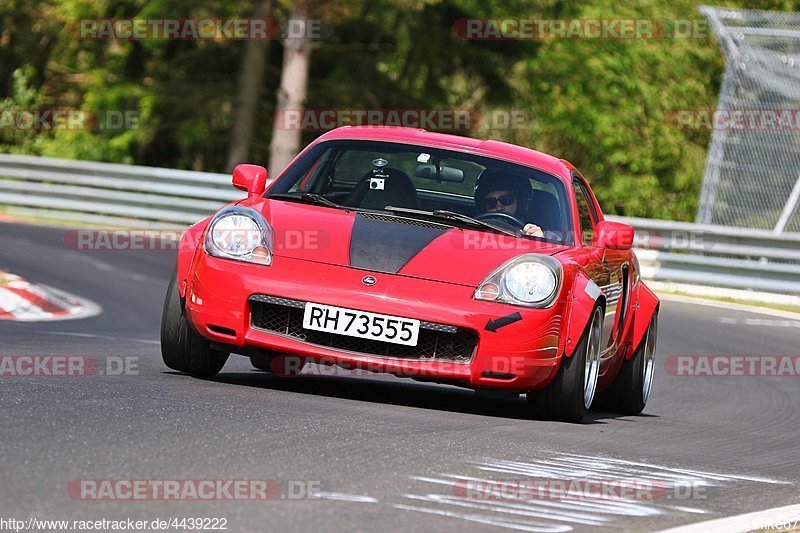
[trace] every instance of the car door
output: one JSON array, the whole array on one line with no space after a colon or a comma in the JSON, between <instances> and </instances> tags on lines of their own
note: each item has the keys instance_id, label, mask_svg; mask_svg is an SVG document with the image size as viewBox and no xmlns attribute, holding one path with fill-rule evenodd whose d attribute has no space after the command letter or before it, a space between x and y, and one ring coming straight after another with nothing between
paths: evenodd
<instances>
[{"instance_id":1,"label":"car door","mask_svg":"<svg viewBox=\"0 0 800 533\"><path fill-rule=\"evenodd\" d=\"M573 187L576 199L583 238L585 246L591 246L595 252L596 263L590 275L606 297L606 309L602 332L602 352L601 357L604 363L616 354L619 325L621 317L621 303L627 278L623 269L628 255L626 251L599 248L595 247L595 228L599 220L598 209L594 198L584 179L576 172L573 176Z\"/></svg>"}]
</instances>

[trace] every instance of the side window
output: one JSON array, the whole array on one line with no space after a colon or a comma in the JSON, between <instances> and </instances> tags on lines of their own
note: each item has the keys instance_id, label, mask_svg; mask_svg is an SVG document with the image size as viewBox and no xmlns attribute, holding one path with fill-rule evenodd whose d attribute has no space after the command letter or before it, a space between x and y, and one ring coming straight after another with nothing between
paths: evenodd
<instances>
[{"instance_id":1,"label":"side window","mask_svg":"<svg viewBox=\"0 0 800 533\"><path fill-rule=\"evenodd\" d=\"M323 174L329 171L330 163L334 153L333 149L328 149L315 161L311 165L302 177L292 185L288 192L307 191L326 192L325 185L322 181L324 178Z\"/></svg>"},{"instance_id":2,"label":"side window","mask_svg":"<svg viewBox=\"0 0 800 533\"><path fill-rule=\"evenodd\" d=\"M575 180L573 183L576 197L580 222L580 227L584 245L588 245L592 243L594 238L594 226L595 222L593 212L589 205L585 189L579 180Z\"/></svg>"}]
</instances>

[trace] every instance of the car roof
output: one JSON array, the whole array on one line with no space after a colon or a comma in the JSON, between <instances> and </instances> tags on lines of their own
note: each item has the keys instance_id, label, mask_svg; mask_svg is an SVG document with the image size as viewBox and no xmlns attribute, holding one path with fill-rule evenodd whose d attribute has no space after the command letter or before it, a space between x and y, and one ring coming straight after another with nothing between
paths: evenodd
<instances>
[{"instance_id":1,"label":"car roof","mask_svg":"<svg viewBox=\"0 0 800 533\"><path fill-rule=\"evenodd\" d=\"M555 175L569 184L571 171L576 168L567 161L544 153L512 144L494 140L483 140L462 136L432 132L422 129L387 126L345 126L327 132L315 140L313 144L330 140L369 140L421 145L470 153L504 160L536 168Z\"/></svg>"}]
</instances>

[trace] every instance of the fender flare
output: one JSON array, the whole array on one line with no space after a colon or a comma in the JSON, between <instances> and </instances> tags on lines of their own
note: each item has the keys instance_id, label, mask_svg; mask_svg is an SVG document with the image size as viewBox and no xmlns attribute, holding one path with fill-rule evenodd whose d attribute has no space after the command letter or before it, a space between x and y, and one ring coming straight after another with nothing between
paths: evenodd
<instances>
[{"instance_id":1,"label":"fender flare","mask_svg":"<svg viewBox=\"0 0 800 533\"><path fill-rule=\"evenodd\" d=\"M635 307L632 319L633 321L633 328L631 342L631 348L625 358L630 359L636 351L643 339L653 317L658 311L660 307L660 301L656 295L640 280L637 284L635 295Z\"/></svg>"},{"instance_id":2,"label":"fender flare","mask_svg":"<svg viewBox=\"0 0 800 533\"><path fill-rule=\"evenodd\" d=\"M185 298L186 294L187 285L193 265L195 261L196 253L202 249L201 241L210 218L208 218L196 223L188 228L183 234L180 240L178 251L177 264L177 271L178 291L181 298Z\"/></svg>"},{"instance_id":3,"label":"fender flare","mask_svg":"<svg viewBox=\"0 0 800 533\"><path fill-rule=\"evenodd\" d=\"M569 357L573 355L585 331L595 307L599 306L605 308L605 297L599 287L587 276L582 272L577 272L572 291L569 294L569 301L567 307L566 337L564 347L564 355Z\"/></svg>"}]
</instances>

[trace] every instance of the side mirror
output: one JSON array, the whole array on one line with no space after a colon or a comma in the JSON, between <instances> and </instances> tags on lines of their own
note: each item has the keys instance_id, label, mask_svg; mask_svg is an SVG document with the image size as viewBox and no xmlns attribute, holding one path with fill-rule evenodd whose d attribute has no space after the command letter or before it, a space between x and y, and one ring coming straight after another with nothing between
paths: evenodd
<instances>
[{"instance_id":1,"label":"side mirror","mask_svg":"<svg viewBox=\"0 0 800 533\"><path fill-rule=\"evenodd\" d=\"M267 169L261 166L248 164L240 164L235 167L232 180L233 186L237 189L248 192L250 198L262 195L266 187L267 175Z\"/></svg>"},{"instance_id":2,"label":"side mirror","mask_svg":"<svg viewBox=\"0 0 800 533\"><path fill-rule=\"evenodd\" d=\"M632 248L634 237L634 228L629 225L621 223L609 221L600 221L595 228L595 246L599 248L607 248L625 250Z\"/></svg>"}]
</instances>

